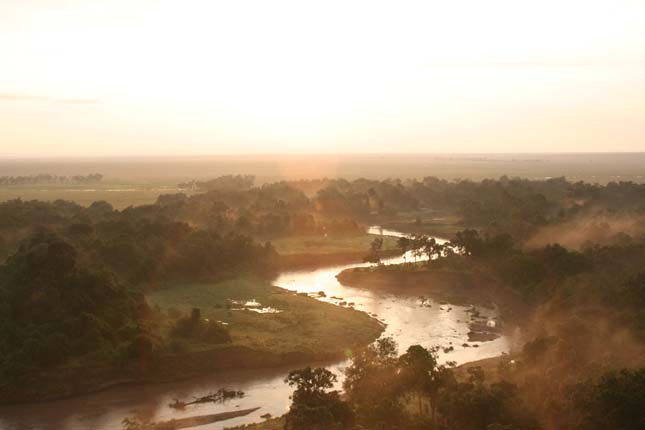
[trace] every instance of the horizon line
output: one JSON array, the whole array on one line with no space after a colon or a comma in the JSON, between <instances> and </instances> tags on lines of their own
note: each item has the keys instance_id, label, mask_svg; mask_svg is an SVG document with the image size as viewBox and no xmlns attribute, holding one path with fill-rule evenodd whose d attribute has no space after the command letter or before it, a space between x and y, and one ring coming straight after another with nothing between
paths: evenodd
<instances>
[{"instance_id":1,"label":"horizon line","mask_svg":"<svg viewBox=\"0 0 645 430\"><path fill-rule=\"evenodd\" d=\"M247 157L251 158L262 157L279 157L283 156L290 157L320 156L335 157L370 156L453 156L457 157L472 156L520 156L543 155L624 155L645 154L645 150L640 151L587 151L537 152L355 152L349 153L327 152L266 152L234 153L213 153L175 154L171 153L165 154L100 154L92 155L82 154L78 155L68 154L47 154L41 155L0 153L0 159L29 160L58 159L104 159L127 158L197 158L201 157L222 158Z\"/></svg>"}]
</instances>

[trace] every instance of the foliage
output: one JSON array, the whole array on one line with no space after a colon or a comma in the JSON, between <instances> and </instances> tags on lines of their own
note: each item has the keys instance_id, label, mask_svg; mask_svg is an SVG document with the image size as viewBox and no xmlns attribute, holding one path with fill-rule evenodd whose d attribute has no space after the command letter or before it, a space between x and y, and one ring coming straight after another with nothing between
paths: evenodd
<instances>
[{"instance_id":1,"label":"foliage","mask_svg":"<svg viewBox=\"0 0 645 430\"><path fill-rule=\"evenodd\" d=\"M374 238L370 245L370 249L368 253L364 258L364 262L376 264L381 264L381 251L383 247L383 238L378 237Z\"/></svg>"},{"instance_id":2,"label":"foliage","mask_svg":"<svg viewBox=\"0 0 645 430\"><path fill-rule=\"evenodd\" d=\"M374 427L383 426L403 420L403 408L399 398L406 391L400 380L397 353L397 346L392 338L381 338L374 344L356 354L352 359L352 363L346 370L346 377L343 387L349 398L356 409L358 418L361 422Z\"/></svg>"},{"instance_id":3,"label":"foliage","mask_svg":"<svg viewBox=\"0 0 645 430\"><path fill-rule=\"evenodd\" d=\"M496 428L511 429L537 429L538 425L518 398L517 387L510 383L504 381L491 384L490 386L484 384L480 374L478 378L474 378L469 382L464 382L448 386L442 394L439 404L439 408L446 428L457 430L488 430Z\"/></svg>"},{"instance_id":4,"label":"foliage","mask_svg":"<svg viewBox=\"0 0 645 430\"><path fill-rule=\"evenodd\" d=\"M588 381L575 387L574 394L574 406L581 417L574 428L587 430L614 429L633 430L645 428L645 416L643 412L645 408L645 367L634 370L625 369L604 374L597 382Z\"/></svg>"},{"instance_id":5,"label":"foliage","mask_svg":"<svg viewBox=\"0 0 645 430\"><path fill-rule=\"evenodd\" d=\"M199 308L194 308L190 316L183 317L177 320L171 330L171 335L177 337L199 339L214 344L227 343L231 342L231 337L228 329L220 323L201 318L201 313Z\"/></svg>"},{"instance_id":6,"label":"foliage","mask_svg":"<svg viewBox=\"0 0 645 430\"><path fill-rule=\"evenodd\" d=\"M335 429L339 430L352 428L354 421L354 415L350 406L345 402L341 400L338 391L327 392L328 389L332 388L337 379L335 375L326 368L307 368L290 372L285 382L296 388L292 396L292 404L286 416L285 425L285 430L301 430L310 429L314 430Z\"/></svg>"},{"instance_id":7,"label":"foliage","mask_svg":"<svg viewBox=\"0 0 645 430\"><path fill-rule=\"evenodd\" d=\"M155 347L144 320L148 310L142 295L125 287L109 271L95 265L91 267L84 262L77 248L57 235L41 230L23 243L20 248L0 269L0 312L2 319L0 326L0 369L1 379L14 386L34 374L29 369L50 368L76 358L91 356L92 361L112 361L119 357L123 351L131 351L132 358L140 358Z\"/></svg>"},{"instance_id":8,"label":"foliage","mask_svg":"<svg viewBox=\"0 0 645 430\"><path fill-rule=\"evenodd\" d=\"M437 354L438 348L426 349L419 345L413 345L408 348L405 354L399 357L401 367L400 376L404 384L409 391L416 391L419 399L419 415L422 415L423 411L421 400L422 396L427 396L430 400L432 410L431 417L433 422L436 417L436 410L438 405L440 392L444 388L454 384L454 377L450 369L453 363L448 363L448 366L438 365L437 358Z\"/></svg>"}]
</instances>

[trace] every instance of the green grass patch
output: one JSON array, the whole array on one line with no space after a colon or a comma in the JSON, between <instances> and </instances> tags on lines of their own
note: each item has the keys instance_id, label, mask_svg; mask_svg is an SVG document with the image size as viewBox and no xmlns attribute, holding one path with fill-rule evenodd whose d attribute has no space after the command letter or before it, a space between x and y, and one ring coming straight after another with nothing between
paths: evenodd
<instances>
[{"instance_id":1,"label":"green grass patch","mask_svg":"<svg viewBox=\"0 0 645 430\"><path fill-rule=\"evenodd\" d=\"M26 200L54 201L60 199L75 202L83 206L90 206L93 202L103 200L109 202L116 209L122 209L129 206L135 206L154 203L160 194L170 194L179 192L173 183L152 182L104 181L97 183L87 184L65 183L54 183L5 186L0 187L0 201L4 201L19 198Z\"/></svg>"},{"instance_id":2,"label":"green grass patch","mask_svg":"<svg viewBox=\"0 0 645 430\"><path fill-rule=\"evenodd\" d=\"M455 233L462 230L466 227L461 224L460 218L453 213L442 211L429 210L424 210L399 213L394 217L380 220L381 225L386 228L412 234L423 234L441 237L441 238L450 239L454 237Z\"/></svg>"},{"instance_id":3,"label":"green grass patch","mask_svg":"<svg viewBox=\"0 0 645 430\"><path fill-rule=\"evenodd\" d=\"M305 254L328 254L352 252L368 252L371 242L377 237L383 237L383 250L397 249L397 238L389 236L380 236L368 234L360 234L362 235L339 236L335 235L333 236L311 235L287 237L278 239L271 242L278 253L282 255Z\"/></svg>"},{"instance_id":4,"label":"green grass patch","mask_svg":"<svg viewBox=\"0 0 645 430\"><path fill-rule=\"evenodd\" d=\"M200 308L202 317L214 321L226 322L232 338L232 344L275 353L304 352L325 354L338 353L366 345L380 335L382 328L378 322L362 312L329 304L276 287L263 280L252 277L242 277L237 279L213 283L190 283L166 285L148 295L150 305L157 306L168 315L162 329L162 336L169 337L172 324L177 315L188 315L193 308ZM237 305L231 304L231 300L242 302L255 300L265 307L276 309L279 313L259 313L248 310L233 310ZM212 349L213 345L191 341L186 344L189 351Z\"/></svg>"}]
</instances>

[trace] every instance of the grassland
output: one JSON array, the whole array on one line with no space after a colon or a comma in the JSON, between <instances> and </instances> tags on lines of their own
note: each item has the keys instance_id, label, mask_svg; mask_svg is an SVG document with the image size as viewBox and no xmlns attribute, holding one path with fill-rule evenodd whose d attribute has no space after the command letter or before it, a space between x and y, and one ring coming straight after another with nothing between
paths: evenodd
<instances>
[{"instance_id":1,"label":"grassland","mask_svg":"<svg viewBox=\"0 0 645 430\"><path fill-rule=\"evenodd\" d=\"M126 207L154 203L160 194L175 193L179 191L172 183L146 183L126 181L103 181L95 184L53 184L6 186L0 187L0 202L13 199L51 201L60 199L75 202L83 206L88 206L97 201L107 201L117 209L122 209Z\"/></svg>"},{"instance_id":2,"label":"grassland","mask_svg":"<svg viewBox=\"0 0 645 430\"><path fill-rule=\"evenodd\" d=\"M382 257L397 255L401 253L396 244L397 238L389 236L379 236L368 234L358 234L345 236L297 236L277 239L272 243L280 255L279 267L283 270L307 269L341 264L356 263L362 262L370 247L371 242L377 237L383 237L383 244Z\"/></svg>"},{"instance_id":3,"label":"grassland","mask_svg":"<svg viewBox=\"0 0 645 430\"><path fill-rule=\"evenodd\" d=\"M458 217L450 213L444 213L431 210L420 210L420 211L400 213L395 218L383 220L381 223L384 228L390 229L412 234L424 234L447 239L451 239L458 231L462 230L466 227L461 225Z\"/></svg>"},{"instance_id":4,"label":"grassland","mask_svg":"<svg viewBox=\"0 0 645 430\"><path fill-rule=\"evenodd\" d=\"M333 354L339 355L348 350L367 345L380 335L383 329L378 322L362 312L329 304L273 286L263 280L251 277L247 277L215 283L192 283L167 285L148 295L148 302L170 315L189 314L192 308L200 308L202 317L226 323L231 333L232 343L224 346L246 347L253 350L278 354L300 353L328 355ZM259 313L249 310L234 310L241 307L233 302L257 301L264 307L275 309L279 313ZM213 345L190 343L189 351L200 351L212 349ZM172 318L167 318L168 323L162 329L162 335L168 336Z\"/></svg>"},{"instance_id":5,"label":"grassland","mask_svg":"<svg viewBox=\"0 0 645 430\"><path fill-rule=\"evenodd\" d=\"M329 254L355 252L360 252L365 253L369 250L371 242L377 237L383 237L383 250L392 250L397 248L397 238L389 236L379 236L368 234L357 234L359 235L341 236L337 235L331 236L314 235L302 236L296 236L278 239L271 242L278 253L282 255L305 254Z\"/></svg>"}]
</instances>

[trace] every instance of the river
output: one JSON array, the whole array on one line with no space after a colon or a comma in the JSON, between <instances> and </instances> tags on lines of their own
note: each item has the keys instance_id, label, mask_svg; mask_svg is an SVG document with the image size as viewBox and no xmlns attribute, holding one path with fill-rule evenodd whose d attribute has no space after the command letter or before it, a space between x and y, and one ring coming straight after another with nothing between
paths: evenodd
<instances>
[{"instance_id":1,"label":"river","mask_svg":"<svg viewBox=\"0 0 645 430\"><path fill-rule=\"evenodd\" d=\"M135 415L155 421L162 421L189 416L215 413L260 406L261 409L247 416L195 428L221 429L237 425L262 421L261 415L269 413L273 416L283 415L289 409L291 389L283 381L290 368L230 371L173 383L121 386L82 396L43 403L0 407L0 430L86 430L121 430L123 417ZM447 353L440 351L440 361L468 362L499 355L510 350L512 340L505 335L488 342L470 342L470 348L462 346L468 339L470 315L468 306L448 305L429 300L423 306L417 296L396 295L343 286L337 281L336 276L341 270L368 264L346 264L310 270L289 271L280 274L273 283L286 289L310 293L324 291L326 296L318 299L335 303L340 301L353 302L356 309L364 311L386 324L384 336L392 336L398 344L401 352L411 345L454 347L454 351ZM186 399L207 394L222 387L245 391L245 397L222 404L204 404L192 406L183 411L174 410L167 405L175 399ZM340 376L348 361L331 363L321 363ZM371 226L369 233L401 237L402 233ZM398 264L415 258L409 253L404 256L395 257L384 260L384 264ZM478 308L482 315L493 320L496 316L495 310Z\"/></svg>"}]
</instances>

